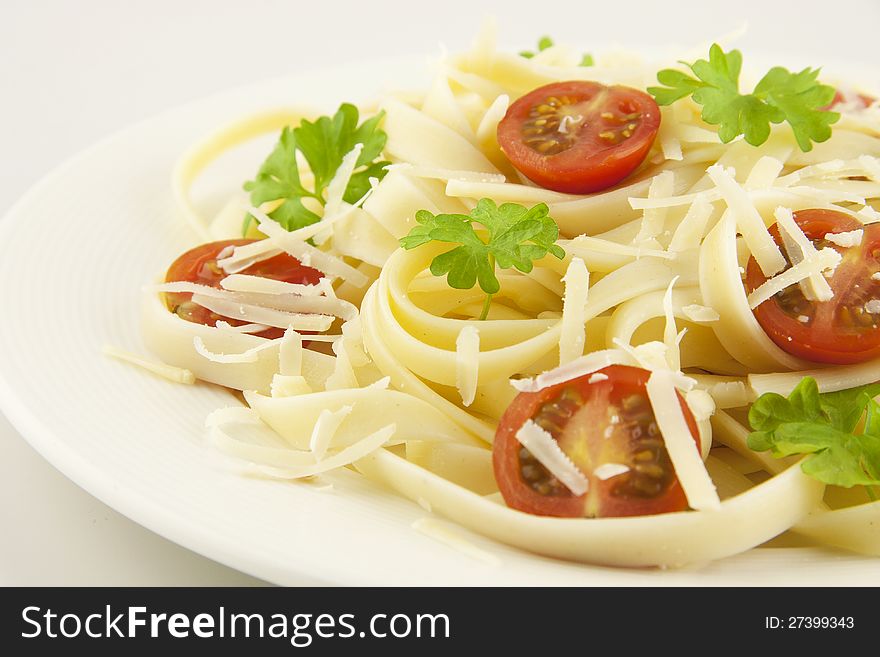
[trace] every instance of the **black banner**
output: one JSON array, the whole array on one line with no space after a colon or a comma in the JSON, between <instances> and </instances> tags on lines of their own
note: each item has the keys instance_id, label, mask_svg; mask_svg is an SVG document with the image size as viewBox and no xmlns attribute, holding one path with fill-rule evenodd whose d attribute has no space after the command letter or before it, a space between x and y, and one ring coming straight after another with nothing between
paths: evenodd
<instances>
[{"instance_id":1,"label":"black banner","mask_svg":"<svg viewBox=\"0 0 880 657\"><path fill-rule=\"evenodd\" d=\"M441 655L457 649L484 647L520 654L544 654L570 647L582 651L612 650L627 655L640 648L690 654L704 641L702 651L745 649L764 656L773 647L789 649L799 646L839 650L846 645L872 645L876 634L876 589L617 588L611 589L367 589L325 588L209 589L10 588L0 590L0 648L5 655L58 654L64 649L83 648L90 655L117 655L130 648L161 650L163 655L192 654L193 649L208 649L218 654L294 654L335 655L380 649L383 655Z\"/></svg>"}]
</instances>

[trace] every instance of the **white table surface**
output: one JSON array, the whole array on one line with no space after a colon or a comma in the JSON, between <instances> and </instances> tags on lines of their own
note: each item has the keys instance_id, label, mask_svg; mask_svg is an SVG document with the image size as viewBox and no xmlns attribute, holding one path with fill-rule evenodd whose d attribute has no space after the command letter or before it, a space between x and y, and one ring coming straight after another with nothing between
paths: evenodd
<instances>
[{"instance_id":1,"label":"white table surface","mask_svg":"<svg viewBox=\"0 0 880 657\"><path fill-rule=\"evenodd\" d=\"M442 3L382 0L339 0L323 3L277 0L222 1L4 0L0 6L0 214L45 173L93 142L125 126L163 110L224 89L309 68L395 54L437 54L441 42L451 50L463 48L475 34L483 13L498 16L502 42L516 48L531 47L540 34L550 34L560 41L585 45L614 42L660 46L676 43L696 46L748 23L749 29L737 44L747 55L751 49L784 53L810 53L814 65L831 58L878 71L875 87L880 79L880 56L875 42L880 9L879 0L763 0L663 2L631 0L627 3L559 0L542 5L496 0L446 0ZM254 585L260 581L193 553L141 527L89 495L47 464L0 414L0 585Z\"/></svg>"}]
</instances>

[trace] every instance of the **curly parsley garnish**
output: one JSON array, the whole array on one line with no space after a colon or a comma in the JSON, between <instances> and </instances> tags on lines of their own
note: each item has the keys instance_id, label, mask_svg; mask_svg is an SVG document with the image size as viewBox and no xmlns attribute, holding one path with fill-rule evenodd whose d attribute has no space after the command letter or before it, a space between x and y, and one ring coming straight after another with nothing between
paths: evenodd
<instances>
[{"instance_id":1,"label":"curly parsley garnish","mask_svg":"<svg viewBox=\"0 0 880 657\"><path fill-rule=\"evenodd\" d=\"M799 146L804 152L812 150L812 142L823 142L831 137L831 125L840 118L839 113L823 109L833 101L835 88L816 81L820 70L807 68L795 74L782 67L771 68L758 83L752 93L742 94L739 90L739 79L742 63L742 55L738 49L725 53L717 43L712 45L708 60L698 60L692 64L682 63L690 68L696 78L676 69L663 69L657 75L658 81L665 86L647 88L659 105L669 105L682 98L692 95L695 102L703 106L702 119L707 123L719 126L719 137L725 144L742 134L745 141L754 146L762 145L770 136L770 124L789 123Z\"/></svg>"},{"instance_id":2,"label":"curly parsley garnish","mask_svg":"<svg viewBox=\"0 0 880 657\"><path fill-rule=\"evenodd\" d=\"M787 398L775 393L764 393L753 405L749 413L749 421L753 430L748 439L748 446L755 451L770 451L776 458L797 454L813 454L801 466L805 473L825 483L844 487L880 485L880 405L873 398L880 393L880 383L820 395L815 379L806 376ZM861 434L855 431L864 414L866 418ZM867 487L868 495L875 499L873 492Z\"/></svg>"},{"instance_id":3,"label":"curly parsley garnish","mask_svg":"<svg viewBox=\"0 0 880 657\"><path fill-rule=\"evenodd\" d=\"M249 191L252 205L257 206L269 201L282 201L268 215L287 230L291 231L319 221L321 217L304 205L303 199L313 199L323 206L326 201L324 193L346 154L360 143L363 147L343 197L346 202L355 203L370 189L370 178L383 179L388 161L376 161L385 145L388 135L378 127L384 115L383 111L358 125L359 111L354 105L343 103L333 117L323 116L312 122L304 119L297 128L285 127L276 146L261 166L255 179L244 184L244 190ZM314 177L313 189L307 189L302 183L296 156L297 150L304 157ZM251 218L249 214L243 227L246 233Z\"/></svg>"},{"instance_id":4,"label":"curly parsley garnish","mask_svg":"<svg viewBox=\"0 0 880 657\"><path fill-rule=\"evenodd\" d=\"M480 200L469 215L455 214L433 214L425 210L416 213L415 219L420 224L399 240L403 249L412 249L433 241L459 244L454 248L437 256L431 261L430 270L434 276L446 276L449 286L456 289L470 289L479 281L480 287L487 296L480 319L486 319L492 296L500 290L500 284L495 274L496 265L503 269L515 268L525 274L533 270L533 262L549 254L561 259L565 256L564 250L555 243L559 235L558 227L549 214L548 206L542 203L530 208L507 202L498 207L493 200L485 198ZM479 230L474 225L481 225L485 230Z\"/></svg>"}]
</instances>

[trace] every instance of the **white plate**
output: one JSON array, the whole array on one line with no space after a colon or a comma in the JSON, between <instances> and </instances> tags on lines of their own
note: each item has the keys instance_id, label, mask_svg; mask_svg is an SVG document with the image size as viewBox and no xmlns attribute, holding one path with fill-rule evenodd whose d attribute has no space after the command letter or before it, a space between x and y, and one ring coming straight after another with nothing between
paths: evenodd
<instances>
[{"instance_id":1,"label":"white plate","mask_svg":"<svg viewBox=\"0 0 880 657\"><path fill-rule=\"evenodd\" d=\"M249 111L307 102L331 110L342 100L364 100L389 87L428 83L422 64L385 61L317 72L245 88L172 110L103 141L56 170L21 199L0 224L0 271L3 326L0 342L0 406L17 428L48 461L89 492L144 526L201 554L278 584L329 583L360 585L432 585L863 584L880 581L880 560L825 549L760 549L718 562L676 570L630 570L585 566L531 555L464 532L473 543L499 557L496 565L477 560L412 530L410 523L426 514L420 507L377 487L348 471L331 475L334 491L249 477L202 443L204 415L217 407L236 402L226 391L209 385L180 386L100 355L104 343L143 352L139 326L140 287L165 269L174 256L197 240L177 215L170 192L170 172L177 156L197 139ZM254 171L262 153L246 148L227 158L210 175L213 184L200 189L205 202L217 201L217 190L233 191Z\"/></svg>"}]
</instances>

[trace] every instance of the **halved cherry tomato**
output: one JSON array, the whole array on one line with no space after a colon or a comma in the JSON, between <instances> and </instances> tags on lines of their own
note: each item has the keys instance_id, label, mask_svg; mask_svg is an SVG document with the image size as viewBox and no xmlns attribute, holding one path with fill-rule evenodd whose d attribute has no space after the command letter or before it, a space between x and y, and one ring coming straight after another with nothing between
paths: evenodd
<instances>
[{"instance_id":1,"label":"halved cherry tomato","mask_svg":"<svg viewBox=\"0 0 880 657\"><path fill-rule=\"evenodd\" d=\"M493 443L493 463L496 480L508 506L535 515L570 517L603 517L649 515L688 509L687 501L676 475L654 416L645 387L651 372L633 367L616 365L599 370L600 376L588 375L532 393L519 393L502 417ZM577 497L543 466L515 437L528 418L549 432L562 450L589 480L589 491ZM629 468L626 472L603 480L593 473L602 464L619 464ZM699 432L695 421L683 398L678 397L697 450Z\"/></svg>"},{"instance_id":2,"label":"halved cherry tomato","mask_svg":"<svg viewBox=\"0 0 880 657\"><path fill-rule=\"evenodd\" d=\"M572 81L551 84L535 89L512 104L497 128L499 146L517 170L542 187L561 192L582 194L600 191L616 184L635 170L645 159L657 134L661 118L657 104L647 93L625 86L610 86L588 81Z\"/></svg>"},{"instance_id":3,"label":"halved cherry tomato","mask_svg":"<svg viewBox=\"0 0 880 657\"><path fill-rule=\"evenodd\" d=\"M220 289L220 282L228 274L217 265L218 254L228 247L244 245L256 241L252 239L234 239L203 244L184 253L174 261L168 270L165 278L166 282L192 282ZM256 263L241 273L293 283L308 284L317 284L322 276L321 272L301 264L298 260L287 254L280 254L264 261ZM234 318L223 317L191 301L192 293L165 293L165 301L170 311L187 321L215 327L217 320L222 320L234 326L239 326L245 323ZM285 331L272 327L254 335L271 339L281 337Z\"/></svg>"},{"instance_id":4,"label":"halved cherry tomato","mask_svg":"<svg viewBox=\"0 0 880 657\"><path fill-rule=\"evenodd\" d=\"M832 300L821 302L807 300L799 285L791 285L754 309L754 315L768 336L784 351L807 360L824 363L845 364L861 362L880 356L880 314L871 311L878 303L867 305L871 300L880 300L880 282L873 277L880 269L880 224L864 225L844 213L822 209L806 209L794 213L795 221L817 248L832 247L842 254L843 259L828 281L834 294ZM864 230L861 245L845 248L825 239L826 233L839 233L859 229ZM752 257L748 262L746 283L750 292L768 280ZM784 253L778 227L774 224L769 230Z\"/></svg>"}]
</instances>

